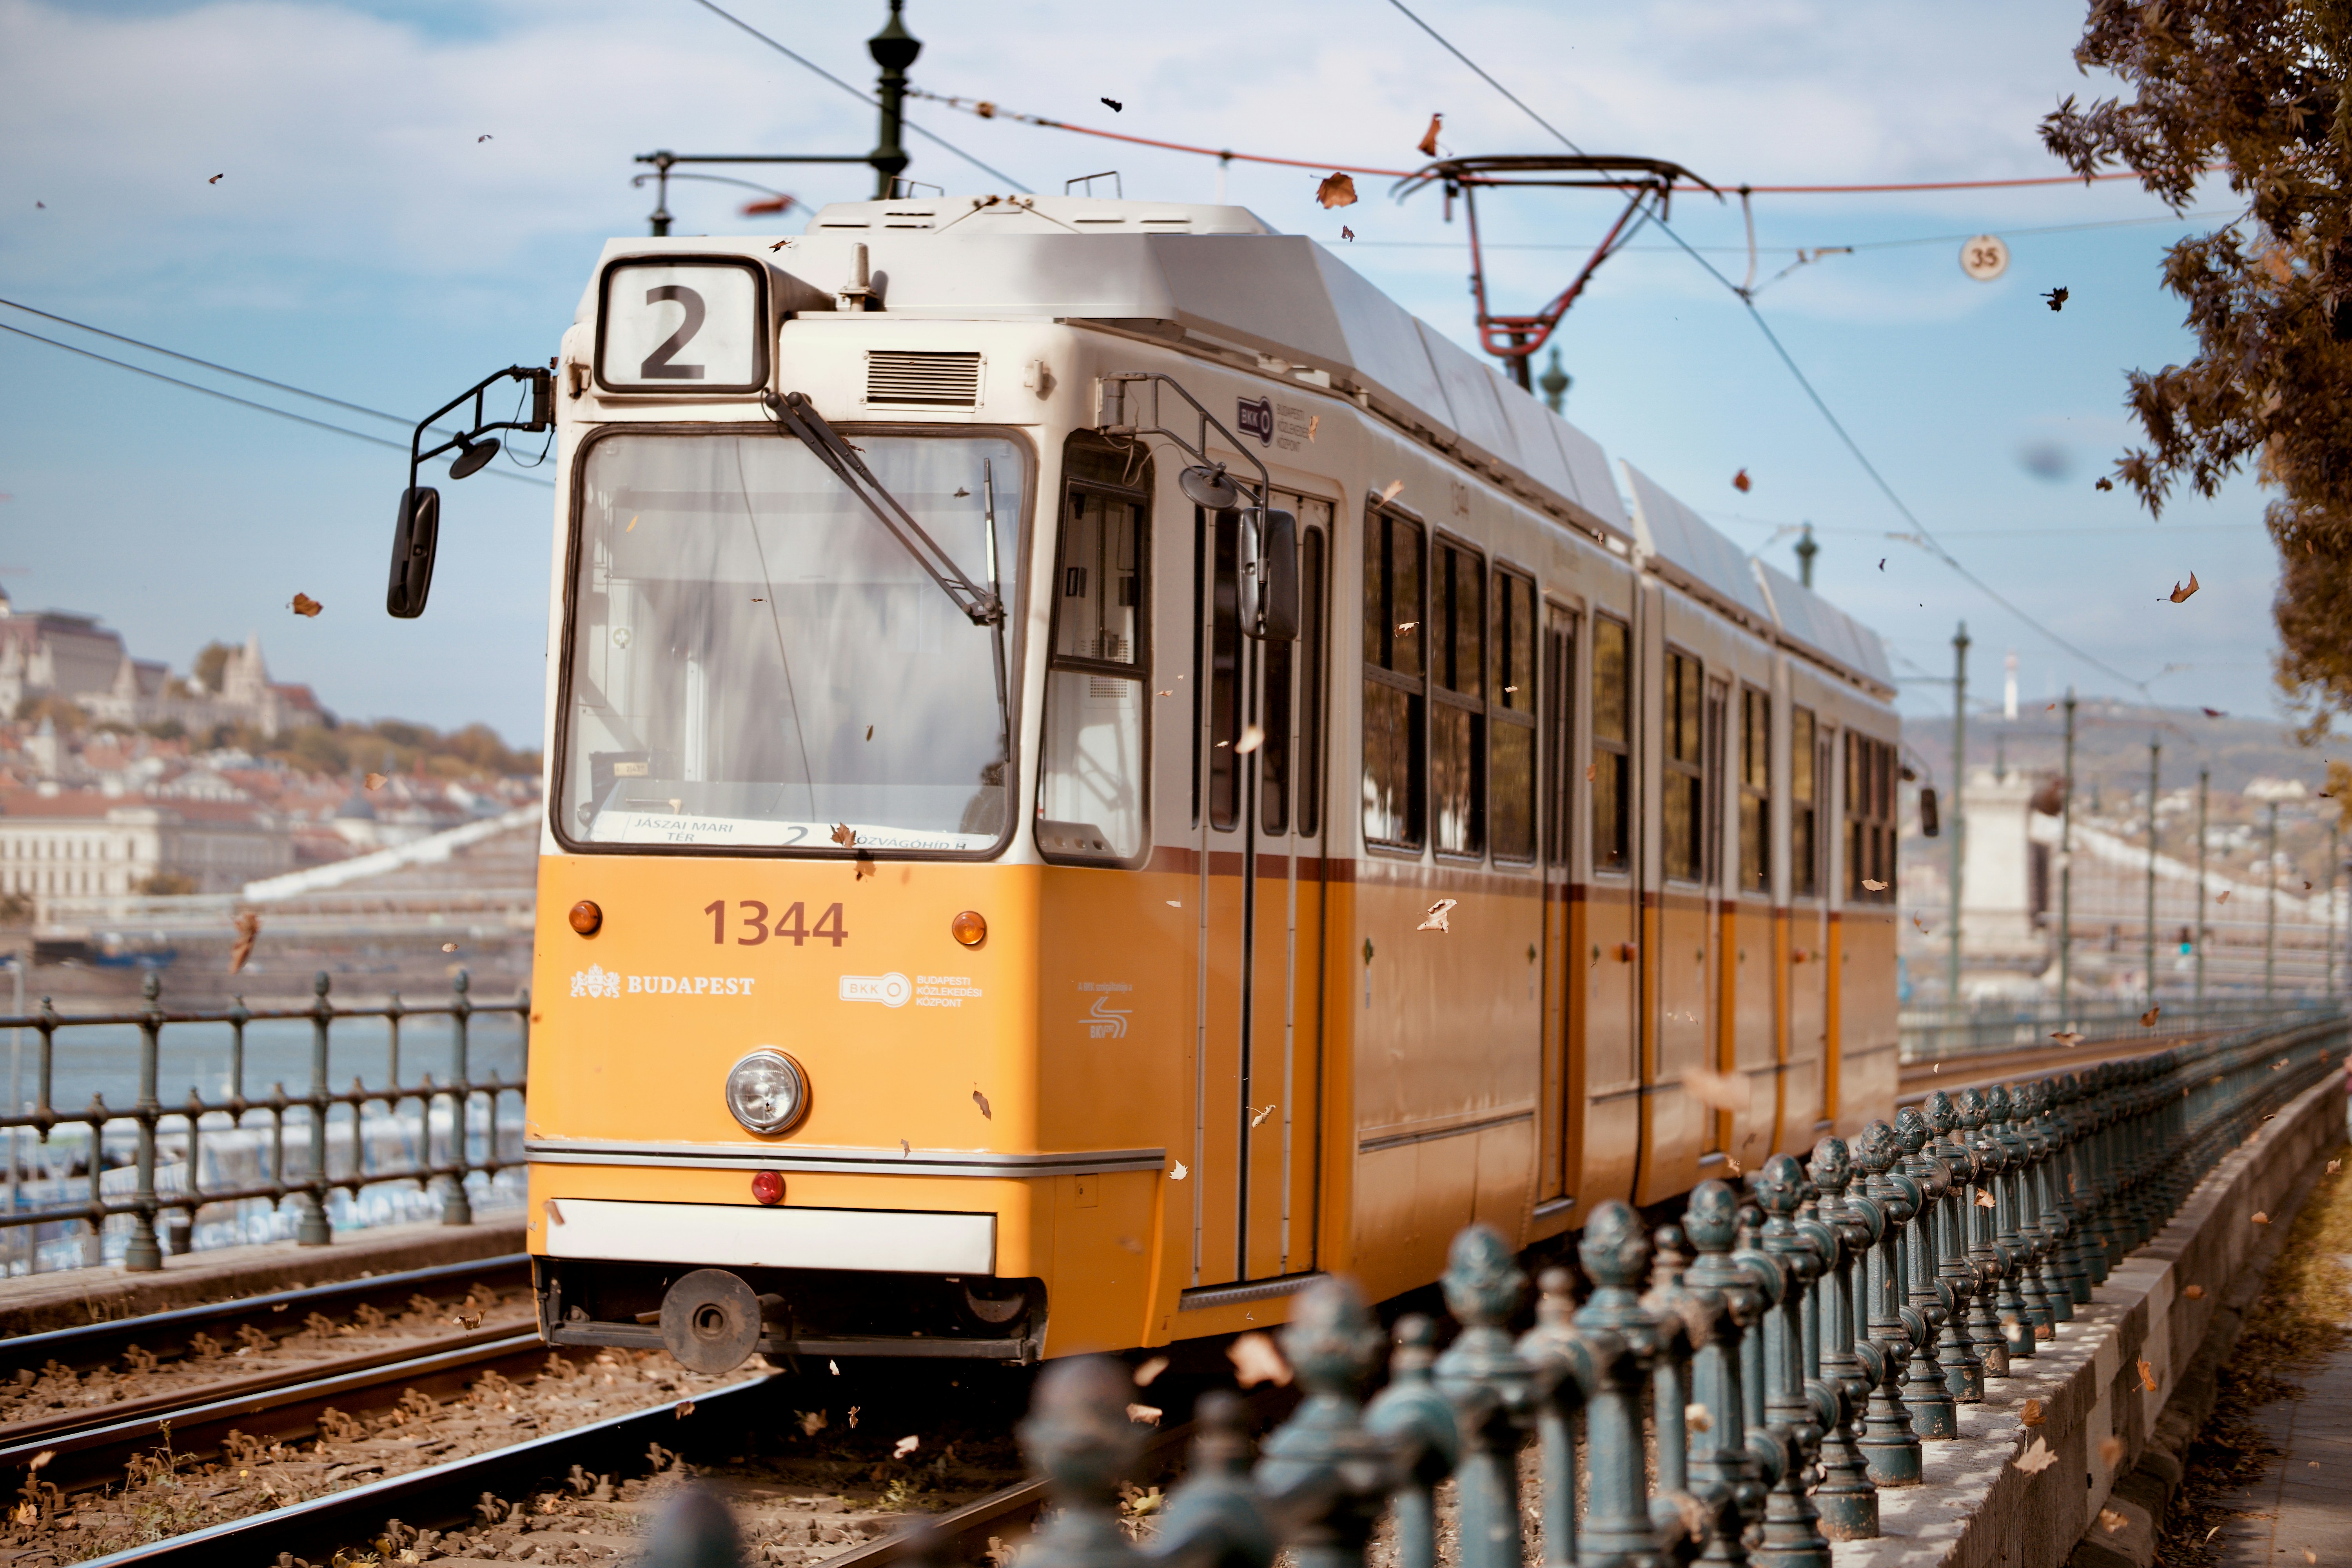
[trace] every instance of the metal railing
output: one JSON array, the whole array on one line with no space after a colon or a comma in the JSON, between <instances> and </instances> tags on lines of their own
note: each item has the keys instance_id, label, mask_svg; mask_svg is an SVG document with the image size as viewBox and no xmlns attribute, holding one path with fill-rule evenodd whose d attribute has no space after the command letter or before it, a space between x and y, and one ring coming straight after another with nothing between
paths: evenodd
<instances>
[{"instance_id":1,"label":"metal railing","mask_svg":"<svg viewBox=\"0 0 2352 1568\"><path fill-rule=\"evenodd\" d=\"M1594 1210L1576 1250L1590 1288L1580 1301L1567 1268L1543 1269L1531 1329L1509 1333L1528 1284L1506 1238L1481 1225L1458 1235L1441 1284L1458 1331L1441 1354L1434 1323L1414 1316L1397 1323L1386 1389L1364 1403L1383 1350L1377 1322L1353 1282L1335 1277L1309 1287L1278 1337L1306 1399L1250 1468L1239 1403L1229 1394L1203 1398L1192 1475L1169 1499L1155 1539L1132 1546L1120 1527L1118 1486L1140 1447L1129 1369L1099 1356L1057 1363L1044 1374L1020 1438L1057 1507L1019 1561L1023 1568L1110 1568L1145 1562L1263 1568L1286 1547L1299 1568L1357 1568L1385 1512L1402 1568L1430 1568L1439 1560L1435 1488L1454 1480L1459 1568L1519 1568L1530 1524L1544 1563L1562 1568L1654 1568L1699 1560L1730 1568L1828 1568L1831 1542L1877 1536L1880 1490L1938 1479L1937 1443L1959 1436L1958 1415L2070 1321L2124 1258L2160 1231L2209 1170L2342 1059L2347 1026L2339 1019L2284 1030L2253 1030L2072 1074L1948 1095L1868 1126L1853 1145L1824 1137L1805 1163L1779 1153L1748 1176L1746 1194L1716 1179L1695 1190L1680 1224L1648 1231L1633 1208L1612 1200ZM1530 1431L1540 1447L1533 1499L1524 1499L1517 1456ZM2029 1471L2058 1461L2058 1452L2029 1430L2017 1458Z\"/></svg>"},{"instance_id":2,"label":"metal railing","mask_svg":"<svg viewBox=\"0 0 2352 1568\"><path fill-rule=\"evenodd\" d=\"M2258 996L2212 997L2200 1004L2161 997L2155 1024L2145 1024L2146 1003L2060 1004L2054 1000L1975 1003L1958 1007L1906 1007L1897 1015L1901 1060L1909 1063L2049 1046L2062 1030L2079 1034L2078 1045L2119 1041L2146 1044L2215 1031L2291 1026L2344 1016L2345 999L2330 995L2299 995L2264 1000Z\"/></svg>"},{"instance_id":3,"label":"metal railing","mask_svg":"<svg viewBox=\"0 0 2352 1568\"><path fill-rule=\"evenodd\" d=\"M258 1202L273 1211L294 1200L294 1240L314 1246L331 1241L331 1198L342 1194L347 1210L363 1193L404 1184L424 1202L437 1186L442 1224L472 1224L476 1189L494 1187L500 1172L522 1165L520 1117L530 1007L527 991L510 1002L478 1003L464 971L457 972L447 1002L344 1006L331 1001L329 975L318 973L307 1007L166 1010L156 973L146 974L136 1010L62 1016L46 997L32 1015L0 1018L11 1044L11 1100L0 1121L7 1178L0 1230L37 1269L41 1230L81 1231L80 1262L99 1262L109 1228L124 1232L121 1262L131 1272L161 1269L165 1253L193 1250L202 1212ZM414 1066L419 1023L447 1030L446 1076L404 1077L404 1046ZM502 1026L511 1017L512 1036L495 1042L514 1070L478 1076L476 1036L485 1019ZM220 1090L210 1099L193 1086L177 1105L158 1097L166 1062L217 1079ZM280 1080L260 1094L247 1090L251 1068L301 1068L307 1042L308 1088L291 1093ZM86 1107L60 1104L60 1074L69 1080L65 1094L93 1084Z\"/></svg>"}]
</instances>

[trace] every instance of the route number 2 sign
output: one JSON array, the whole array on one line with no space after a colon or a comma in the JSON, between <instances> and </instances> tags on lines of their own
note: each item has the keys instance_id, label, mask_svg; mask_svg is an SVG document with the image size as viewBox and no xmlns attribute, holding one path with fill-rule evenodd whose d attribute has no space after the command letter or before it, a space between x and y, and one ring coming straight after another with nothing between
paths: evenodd
<instances>
[{"instance_id":1,"label":"route number 2 sign","mask_svg":"<svg viewBox=\"0 0 2352 1568\"><path fill-rule=\"evenodd\" d=\"M756 262L740 259L657 259L616 261L604 273L599 330L597 380L607 389L630 392L709 393L758 391L767 380L765 282Z\"/></svg>"}]
</instances>

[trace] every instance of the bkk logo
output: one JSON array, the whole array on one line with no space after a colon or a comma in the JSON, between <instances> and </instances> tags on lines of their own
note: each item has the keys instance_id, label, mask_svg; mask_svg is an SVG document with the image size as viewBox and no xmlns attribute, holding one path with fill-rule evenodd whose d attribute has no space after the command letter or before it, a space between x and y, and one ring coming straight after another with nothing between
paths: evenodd
<instances>
[{"instance_id":1,"label":"bkk logo","mask_svg":"<svg viewBox=\"0 0 2352 1568\"><path fill-rule=\"evenodd\" d=\"M1088 1014L1082 1021L1087 1025L1090 1038L1121 1038L1125 1037L1131 1009L1111 1007L1109 996L1097 994Z\"/></svg>"},{"instance_id":2,"label":"bkk logo","mask_svg":"<svg viewBox=\"0 0 2352 1568\"><path fill-rule=\"evenodd\" d=\"M1242 434L1257 436L1263 445L1272 445L1275 430L1275 410L1270 399L1261 398L1254 401L1246 399L1238 400L1237 416L1238 428Z\"/></svg>"}]
</instances>

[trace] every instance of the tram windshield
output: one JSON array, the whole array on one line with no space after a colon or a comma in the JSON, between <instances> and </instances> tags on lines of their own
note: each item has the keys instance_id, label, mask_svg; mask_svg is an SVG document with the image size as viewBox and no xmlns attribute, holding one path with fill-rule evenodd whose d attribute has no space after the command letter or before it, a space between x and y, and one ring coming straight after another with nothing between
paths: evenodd
<instances>
[{"instance_id":1,"label":"tram windshield","mask_svg":"<svg viewBox=\"0 0 2352 1568\"><path fill-rule=\"evenodd\" d=\"M583 463L561 808L568 836L589 843L836 849L845 825L861 847L973 852L994 848L1007 822L1009 739L997 686L995 628L974 624L867 509L800 442L762 426L747 434L619 434L596 441ZM1012 575L1027 461L1021 447L1000 437L852 436L869 469L975 585Z\"/></svg>"}]
</instances>

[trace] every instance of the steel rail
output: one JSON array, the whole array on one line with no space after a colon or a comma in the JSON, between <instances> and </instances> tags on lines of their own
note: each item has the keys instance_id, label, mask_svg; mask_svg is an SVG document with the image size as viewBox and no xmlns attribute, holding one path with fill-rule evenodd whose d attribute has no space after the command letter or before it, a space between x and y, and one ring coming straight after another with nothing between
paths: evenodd
<instances>
[{"instance_id":1,"label":"steel rail","mask_svg":"<svg viewBox=\"0 0 2352 1568\"><path fill-rule=\"evenodd\" d=\"M197 1332L234 1333L239 1325L250 1324L280 1336L297 1330L310 1311L355 1310L360 1305L405 1304L409 1297L462 1282L508 1287L528 1282L529 1255L513 1253L276 1292L11 1338L0 1342L0 1372L24 1368L37 1371L53 1360L78 1370L115 1363L132 1345L163 1356L182 1353Z\"/></svg>"}]
</instances>

